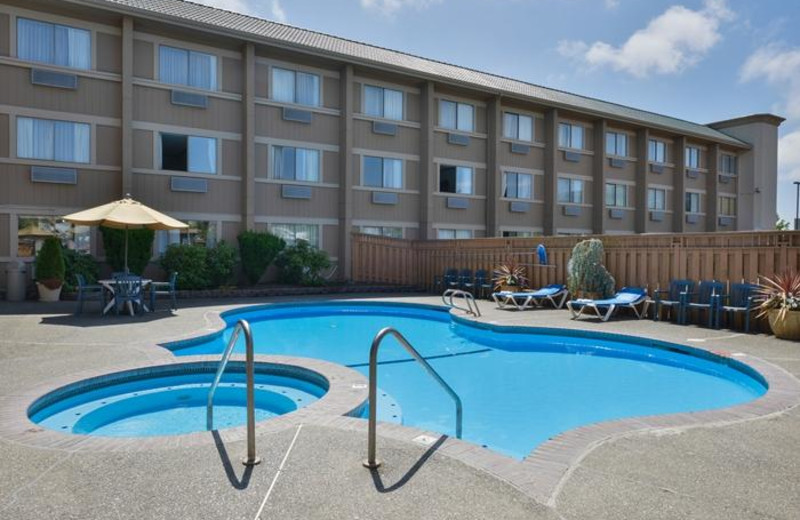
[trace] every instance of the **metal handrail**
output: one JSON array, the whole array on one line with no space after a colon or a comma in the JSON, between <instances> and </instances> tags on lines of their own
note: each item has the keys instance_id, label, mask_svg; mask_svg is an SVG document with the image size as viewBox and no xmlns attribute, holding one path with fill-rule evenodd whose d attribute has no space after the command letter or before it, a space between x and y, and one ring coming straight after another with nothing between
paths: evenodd
<instances>
[{"instance_id":1,"label":"metal handrail","mask_svg":"<svg viewBox=\"0 0 800 520\"><path fill-rule=\"evenodd\" d=\"M419 353L400 332L390 326L380 330L373 340L370 351L369 370L369 392L368 397L369 401L368 432L368 458L362 463L366 467L372 469L379 467L381 463L376 458L377 400L377 360L379 348L382 341L387 335L393 335L405 349L448 394L454 400L456 408L456 437L460 439L462 434L462 403L459 397L455 392L442 378L438 373Z\"/></svg>"},{"instance_id":2,"label":"metal handrail","mask_svg":"<svg viewBox=\"0 0 800 520\"><path fill-rule=\"evenodd\" d=\"M452 308L455 308L463 311L476 317L480 317L481 315L477 302L474 297L470 292L457 289L447 289L442 295L442 300L444 304ZM464 299L467 307L465 308L458 305L454 302L454 297L459 296Z\"/></svg>"},{"instance_id":3,"label":"metal handrail","mask_svg":"<svg viewBox=\"0 0 800 520\"><path fill-rule=\"evenodd\" d=\"M207 404L207 430L213 431L213 402L216 391L241 332L245 334L246 348L246 388L247 410L247 456L242 459L242 463L249 466L258 464L262 461L255 453L255 422L254 399L254 350L252 334L249 323L243 319L238 321L235 327L221 358L212 384L209 390Z\"/></svg>"}]
</instances>

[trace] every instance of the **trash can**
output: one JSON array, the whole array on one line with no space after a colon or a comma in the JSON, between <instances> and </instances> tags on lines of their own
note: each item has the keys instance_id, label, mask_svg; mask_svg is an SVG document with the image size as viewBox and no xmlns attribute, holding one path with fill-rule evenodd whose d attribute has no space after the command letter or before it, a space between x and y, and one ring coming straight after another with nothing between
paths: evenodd
<instances>
[{"instance_id":1,"label":"trash can","mask_svg":"<svg viewBox=\"0 0 800 520\"><path fill-rule=\"evenodd\" d=\"M26 292L26 267L23 261L12 261L7 264L6 269L7 288L6 295L7 301L17 302L25 300Z\"/></svg>"}]
</instances>

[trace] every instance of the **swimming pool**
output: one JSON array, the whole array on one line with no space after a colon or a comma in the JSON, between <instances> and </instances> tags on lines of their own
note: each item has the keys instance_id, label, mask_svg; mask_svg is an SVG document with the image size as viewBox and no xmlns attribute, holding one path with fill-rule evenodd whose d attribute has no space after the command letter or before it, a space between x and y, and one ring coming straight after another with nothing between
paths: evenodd
<instances>
[{"instance_id":1,"label":"swimming pool","mask_svg":"<svg viewBox=\"0 0 800 520\"><path fill-rule=\"evenodd\" d=\"M728 407L758 398L766 392L766 383L760 375L742 363L687 347L629 337L556 329L511 328L480 325L453 317L441 307L406 304L332 302L321 304L284 304L241 309L223 314L228 327L222 332L201 338L163 345L179 356L221 353L237 319L247 319L251 324L257 353L317 358L347 366L367 374L370 342L382 327L395 326L414 345L461 397L464 407L463 439L520 459L541 443L560 433L586 424L628 417L706 410ZM454 415L452 402L393 339L387 339L380 352L379 387L397 405L396 419L408 425L453 435Z\"/></svg>"},{"instance_id":2,"label":"swimming pool","mask_svg":"<svg viewBox=\"0 0 800 520\"><path fill-rule=\"evenodd\" d=\"M209 389L216 367L216 363L184 363L116 373L76 382L44 395L29 407L29 416L32 421L46 428L65 433L114 437L138 437L176 435L206 430L206 408ZM255 364L255 420L261 421L292 412L316 401L327 392L327 383L324 377L311 371L293 367L274 366L269 364ZM214 429L220 430L246 424L246 392L243 362L231 362L218 387L214 401Z\"/></svg>"}]
</instances>

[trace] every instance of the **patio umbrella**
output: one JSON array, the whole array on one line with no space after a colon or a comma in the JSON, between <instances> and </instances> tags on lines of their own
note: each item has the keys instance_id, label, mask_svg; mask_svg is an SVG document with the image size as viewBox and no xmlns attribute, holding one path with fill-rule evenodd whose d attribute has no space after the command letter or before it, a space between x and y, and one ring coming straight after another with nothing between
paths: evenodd
<instances>
[{"instance_id":1,"label":"patio umbrella","mask_svg":"<svg viewBox=\"0 0 800 520\"><path fill-rule=\"evenodd\" d=\"M189 225L172 218L132 199L128 195L124 199L68 215L64 216L63 219L75 224L86 225L99 225L114 228L125 229L125 271L128 272L128 230L145 228L155 230L187 229Z\"/></svg>"},{"instance_id":2,"label":"patio umbrella","mask_svg":"<svg viewBox=\"0 0 800 520\"><path fill-rule=\"evenodd\" d=\"M44 237L55 236L58 234L53 231L44 230L34 223L26 226L18 231L18 237Z\"/></svg>"}]
</instances>

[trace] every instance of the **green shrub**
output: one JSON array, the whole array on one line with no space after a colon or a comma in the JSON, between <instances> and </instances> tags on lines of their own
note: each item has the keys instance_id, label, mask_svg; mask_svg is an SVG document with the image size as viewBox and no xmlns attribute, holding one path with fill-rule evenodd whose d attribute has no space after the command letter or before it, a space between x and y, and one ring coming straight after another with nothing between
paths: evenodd
<instances>
[{"instance_id":1,"label":"green shrub","mask_svg":"<svg viewBox=\"0 0 800 520\"><path fill-rule=\"evenodd\" d=\"M129 229L128 234L128 266L130 272L141 275L149 262L152 255L152 248L155 231L147 229ZM113 271L123 271L125 266L125 238L126 230L101 226L100 230L103 238L103 244L107 262L111 267Z\"/></svg>"},{"instance_id":2,"label":"green shrub","mask_svg":"<svg viewBox=\"0 0 800 520\"><path fill-rule=\"evenodd\" d=\"M56 289L62 286L65 278L65 264L62 252L62 246L59 239L55 237L47 237L44 242L42 247L38 253L35 260L36 280L43 285L51 289Z\"/></svg>"},{"instance_id":3,"label":"green shrub","mask_svg":"<svg viewBox=\"0 0 800 520\"><path fill-rule=\"evenodd\" d=\"M216 287L232 285L234 270L237 258L237 252L235 247L226 243L225 241L220 241L215 247L207 251L207 267L210 283L212 287Z\"/></svg>"},{"instance_id":4,"label":"green shrub","mask_svg":"<svg viewBox=\"0 0 800 520\"><path fill-rule=\"evenodd\" d=\"M244 231L238 237L239 246L243 272L251 285L256 284L269 266L286 245L284 240L276 236L266 232L250 231Z\"/></svg>"},{"instance_id":5,"label":"green shrub","mask_svg":"<svg viewBox=\"0 0 800 520\"><path fill-rule=\"evenodd\" d=\"M318 250L305 241L299 240L296 244L285 248L278 256L275 263L280 270L280 280L285 283L308 285L323 285L325 281L320 275L321 271L330 267L331 263L326 252Z\"/></svg>"},{"instance_id":6,"label":"green shrub","mask_svg":"<svg viewBox=\"0 0 800 520\"><path fill-rule=\"evenodd\" d=\"M87 284L95 284L99 276L99 271L97 263L93 256L84 252L64 248L63 253L65 264L65 274L64 289L69 292L76 291L77 283L76 275L79 274L84 276Z\"/></svg>"},{"instance_id":7,"label":"green shrub","mask_svg":"<svg viewBox=\"0 0 800 520\"><path fill-rule=\"evenodd\" d=\"M207 289L211 284L207 262L207 250L203 245L171 244L160 259L161 266L169 273L178 271L177 288L185 290Z\"/></svg>"},{"instance_id":8,"label":"green shrub","mask_svg":"<svg viewBox=\"0 0 800 520\"><path fill-rule=\"evenodd\" d=\"M588 296L588 293L593 293L602 298L607 298L613 295L615 284L615 280L603 265L604 257L603 243L598 239L590 239L579 242L573 249L572 255L568 263L568 272L567 283L568 289L572 296L578 298Z\"/></svg>"}]
</instances>

